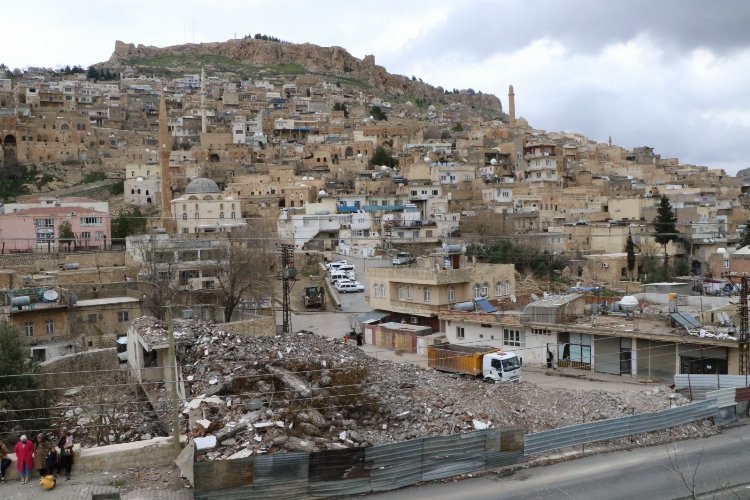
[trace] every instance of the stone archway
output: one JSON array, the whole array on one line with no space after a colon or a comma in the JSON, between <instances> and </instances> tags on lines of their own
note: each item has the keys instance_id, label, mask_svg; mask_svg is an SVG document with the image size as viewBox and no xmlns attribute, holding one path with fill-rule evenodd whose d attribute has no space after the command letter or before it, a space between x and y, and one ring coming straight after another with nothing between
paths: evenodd
<instances>
[{"instance_id":1,"label":"stone archway","mask_svg":"<svg viewBox=\"0 0 750 500\"><path fill-rule=\"evenodd\" d=\"M17 161L17 142L15 136L11 134L7 134L2 140L3 162L6 166L9 162L13 162Z\"/></svg>"}]
</instances>

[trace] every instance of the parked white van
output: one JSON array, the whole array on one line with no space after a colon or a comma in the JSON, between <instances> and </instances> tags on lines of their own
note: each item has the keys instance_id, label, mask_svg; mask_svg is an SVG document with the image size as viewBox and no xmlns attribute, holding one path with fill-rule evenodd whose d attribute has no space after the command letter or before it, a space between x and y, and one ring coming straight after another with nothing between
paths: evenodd
<instances>
[{"instance_id":1,"label":"parked white van","mask_svg":"<svg viewBox=\"0 0 750 500\"><path fill-rule=\"evenodd\" d=\"M340 280L356 280L355 272L338 270L331 273L330 281L333 283Z\"/></svg>"}]
</instances>

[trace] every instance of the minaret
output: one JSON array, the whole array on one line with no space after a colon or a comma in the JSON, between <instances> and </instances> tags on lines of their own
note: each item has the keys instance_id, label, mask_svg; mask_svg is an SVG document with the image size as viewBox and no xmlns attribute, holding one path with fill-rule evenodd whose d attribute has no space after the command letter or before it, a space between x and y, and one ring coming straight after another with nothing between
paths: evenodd
<instances>
[{"instance_id":1,"label":"minaret","mask_svg":"<svg viewBox=\"0 0 750 500\"><path fill-rule=\"evenodd\" d=\"M171 149L171 137L167 123L167 113L165 89L161 93L159 112L159 149L160 165L161 197L161 225L169 232L168 228L172 227L171 202L171 187L169 167L169 160Z\"/></svg>"},{"instance_id":2,"label":"minaret","mask_svg":"<svg viewBox=\"0 0 750 500\"><path fill-rule=\"evenodd\" d=\"M509 120L509 126L514 127L516 123L515 108L514 94L514 90L512 85L509 86L508 99L509 104L508 108Z\"/></svg>"},{"instance_id":3,"label":"minaret","mask_svg":"<svg viewBox=\"0 0 750 500\"><path fill-rule=\"evenodd\" d=\"M207 121L205 105L205 98L206 94L205 89L205 71L202 66L201 73L201 88L200 92L201 106L201 130L204 135L207 131Z\"/></svg>"}]
</instances>

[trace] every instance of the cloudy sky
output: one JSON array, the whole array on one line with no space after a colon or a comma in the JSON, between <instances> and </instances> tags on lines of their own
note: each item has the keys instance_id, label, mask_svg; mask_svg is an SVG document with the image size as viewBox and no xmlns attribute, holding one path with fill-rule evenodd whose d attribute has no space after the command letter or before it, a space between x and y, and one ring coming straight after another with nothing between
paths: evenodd
<instances>
[{"instance_id":1,"label":"cloudy sky","mask_svg":"<svg viewBox=\"0 0 750 500\"><path fill-rule=\"evenodd\" d=\"M115 40L161 46L192 42L220 41L260 32L293 42L342 46L358 58L371 53L389 72L420 77L426 82L448 88L471 88L498 95L507 107L507 85L515 85L517 113L538 129L578 131L603 142L611 135L613 142L628 148L648 144L664 157L678 157L682 162L725 168L730 174L750 165L743 148L750 134L750 2L742 0L387 0L368 1L352 0L131 0L26 0L2 2L3 28L0 32L0 61L11 67L85 65L109 59Z\"/></svg>"}]
</instances>

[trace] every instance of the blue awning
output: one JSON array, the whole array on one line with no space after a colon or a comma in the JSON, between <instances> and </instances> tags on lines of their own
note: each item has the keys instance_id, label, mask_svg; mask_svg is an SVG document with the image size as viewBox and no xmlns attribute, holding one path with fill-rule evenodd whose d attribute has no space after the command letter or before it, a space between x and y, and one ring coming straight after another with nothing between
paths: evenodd
<instances>
[{"instance_id":1,"label":"blue awning","mask_svg":"<svg viewBox=\"0 0 750 500\"><path fill-rule=\"evenodd\" d=\"M487 299L481 299L479 300L475 300L475 306L482 310L483 312L488 313L493 313L497 312L497 309L489 303Z\"/></svg>"}]
</instances>

